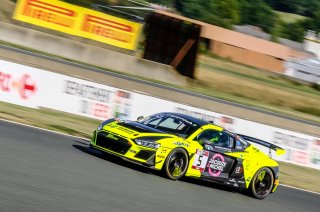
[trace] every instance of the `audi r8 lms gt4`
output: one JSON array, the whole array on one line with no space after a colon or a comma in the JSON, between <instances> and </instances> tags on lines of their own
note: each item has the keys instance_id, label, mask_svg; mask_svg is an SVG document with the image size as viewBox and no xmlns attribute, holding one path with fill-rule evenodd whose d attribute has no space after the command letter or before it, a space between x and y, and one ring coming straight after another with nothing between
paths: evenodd
<instances>
[{"instance_id":1,"label":"audi r8 lms gt4","mask_svg":"<svg viewBox=\"0 0 320 212\"><path fill-rule=\"evenodd\" d=\"M110 153L123 158L149 167L161 171L170 179L177 180L184 176L210 181L232 186L243 189L248 189L255 198L262 199L276 191L279 181L279 172L278 163L267 155L250 143L256 143L265 146L279 154L284 153L284 150L279 147L264 141L247 136L239 135L229 132L221 127L206 121L182 114L165 112L153 115L144 118L140 118L136 121L124 121L117 119L110 119L102 122L94 132L90 147L105 152Z\"/></svg>"}]
</instances>

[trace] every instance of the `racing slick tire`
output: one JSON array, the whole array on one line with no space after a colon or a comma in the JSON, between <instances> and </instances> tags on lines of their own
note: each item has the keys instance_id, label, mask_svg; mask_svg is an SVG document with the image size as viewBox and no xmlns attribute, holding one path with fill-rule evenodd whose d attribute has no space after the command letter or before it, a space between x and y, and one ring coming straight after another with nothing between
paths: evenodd
<instances>
[{"instance_id":1,"label":"racing slick tire","mask_svg":"<svg viewBox=\"0 0 320 212\"><path fill-rule=\"evenodd\" d=\"M183 149L181 148L177 148L173 150L172 150L167 157L163 167L163 171L166 177L167 177L173 180L177 180L183 177L185 174L187 170L189 161L187 152Z\"/></svg>"},{"instance_id":2,"label":"racing slick tire","mask_svg":"<svg viewBox=\"0 0 320 212\"><path fill-rule=\"evenodd\" d=\"M267 197L271 192L273 187L274 181L274 177L272 172L269 168L265 167L263 167L257 171L252 180L250 185L250 189L252 196L258 199L263 199Z\"/></svg>"}]
</instances>

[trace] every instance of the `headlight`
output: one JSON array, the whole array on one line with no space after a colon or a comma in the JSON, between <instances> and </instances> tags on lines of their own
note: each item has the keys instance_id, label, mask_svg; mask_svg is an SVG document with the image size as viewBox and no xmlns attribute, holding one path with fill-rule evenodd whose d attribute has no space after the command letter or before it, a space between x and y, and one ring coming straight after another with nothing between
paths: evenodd
<instances>
[{"instance_id":1,"label":"headlight","mask_svg":"<svg viewBox=\"0 0 320 212\"><path fill-rule=\"evenodd\" d=\"M108 120L101 122L97 128L98 131L101 131L105 125L108 125L106 124L110 123L114 121L114 119L108 119Z\"/></svg>"},{"instance_id":2,"label":"headlight","mask_svg":"<svg viewBox=\"0 0 320 212\"><path fill-rule=\"evenodd\" d=\"M135 143L141 146L144 146L149 148L158 149L160 146L161 145L154 142L156 141L164 138L168 138L167 137L157 136L153 137L142 137L135 139L134 138Z\"/></svg>"},{"instance_id":3,"label":"headlight","mask_svg":"<svg viewBox=\"0 0 320 212\"><path fill-rule=\"evenodd\" d=\"M160 147L160 144L155 143L146 141L140 139L136 139L135 141L138 145L143 146L150 148L157 149Z\"/></svg>"}]
</instances>

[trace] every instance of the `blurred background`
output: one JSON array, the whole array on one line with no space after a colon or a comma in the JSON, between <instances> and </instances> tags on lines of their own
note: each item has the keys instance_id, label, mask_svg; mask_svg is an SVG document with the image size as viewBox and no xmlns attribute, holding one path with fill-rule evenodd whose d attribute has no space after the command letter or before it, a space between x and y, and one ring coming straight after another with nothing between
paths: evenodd
<instances>
[{"instance_id":1,"label":"blurred background","mask_svg":"<svg viewBox=\"0 0 320 212\"><path fill-rule=\"evenodd\" d=\"M87 1L67 0L65 2L77 5L125 19L140 24L138 31L131 47L119 48L124 46L108 44L100 39L90 39L90 35L81 36L80 33L60 30L51 25L49 29L43 28L46 24L23 18L13 18L16 1L1 0L1 20L3 24L8 23L66 38L86 44L132 55L165 64L172 65L180 74L191 78L193 83L190 89L196 89L202 93L237 102L255 106L315 121L319 121L320 110L319 93L320 88L319 67L319 30L320 10L319 2L315 0L301 1L290 0L282 2L276 1L229 0L225 1L139 1L114 0L110 1L98 0ZM34 45L26 43L20 39L20 43L32 48L72 59L77 59L66 53L54 51L58 48L54 43L48 43L44 46ZM87 63L116 70L126 71L126 67L121 67L114 65L107 65L100 61L86 60ZM15 40L4 33L2 40L10 42ZM148 78L147 74L142 75Z\"/></svg>"},{"instance_id":2,"label":"blurred background","mask_svg":"<svg viewBox=\"0 0 320 212\"><path fill-rule=\"evenodd\" d=\"M135 119L140 115L147 115L167 109L207 119L232 131L249 134L286 147L287 153L281 160L289 163L284 165L283 179L288 184L297 185L297 180L301 187L320 191L313 185L319 185L320 147L320 0L288 0L284 1L266 0L165 0L150 1L138 0L67 0L63 1L49 0L0 0L0 48L1 68L0 73L1 97L0 114L2 118L8 119L89 138L99 120L115 117ZM311 180L307 182L292 178L298 173ZM301 171L301 166L309 167Z\"/></svg>"}]
</instances>

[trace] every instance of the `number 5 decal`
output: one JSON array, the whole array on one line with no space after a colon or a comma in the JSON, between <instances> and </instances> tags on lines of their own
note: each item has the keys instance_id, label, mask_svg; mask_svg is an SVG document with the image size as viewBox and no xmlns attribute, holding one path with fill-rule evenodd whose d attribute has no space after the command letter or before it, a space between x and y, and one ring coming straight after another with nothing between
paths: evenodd
<instances>
[{"instance_id":1,"label":"number 5 decal","mask_svg":"<svg viewBox=\"0 0 320 212\"><path fill-rule=\"evenodd\" d=\"M204 150L198 150L197 148L197 150L192 167L193 169L200 170L202 173L205 169L205 167L207 163L209 156L209 152Z\"/></svg>"},{"instance_id":2,"label":"number 5 decal","mask_svg":"<svg viewBox=\"0 0 320 212\"><path fill-rule=\"evenodd\" d=\"M198 160L199 163L196 165L197 167L201 166L202 160L201 160L203 156L201 155L199 155Z\"/></svg>"}]
</instances>

